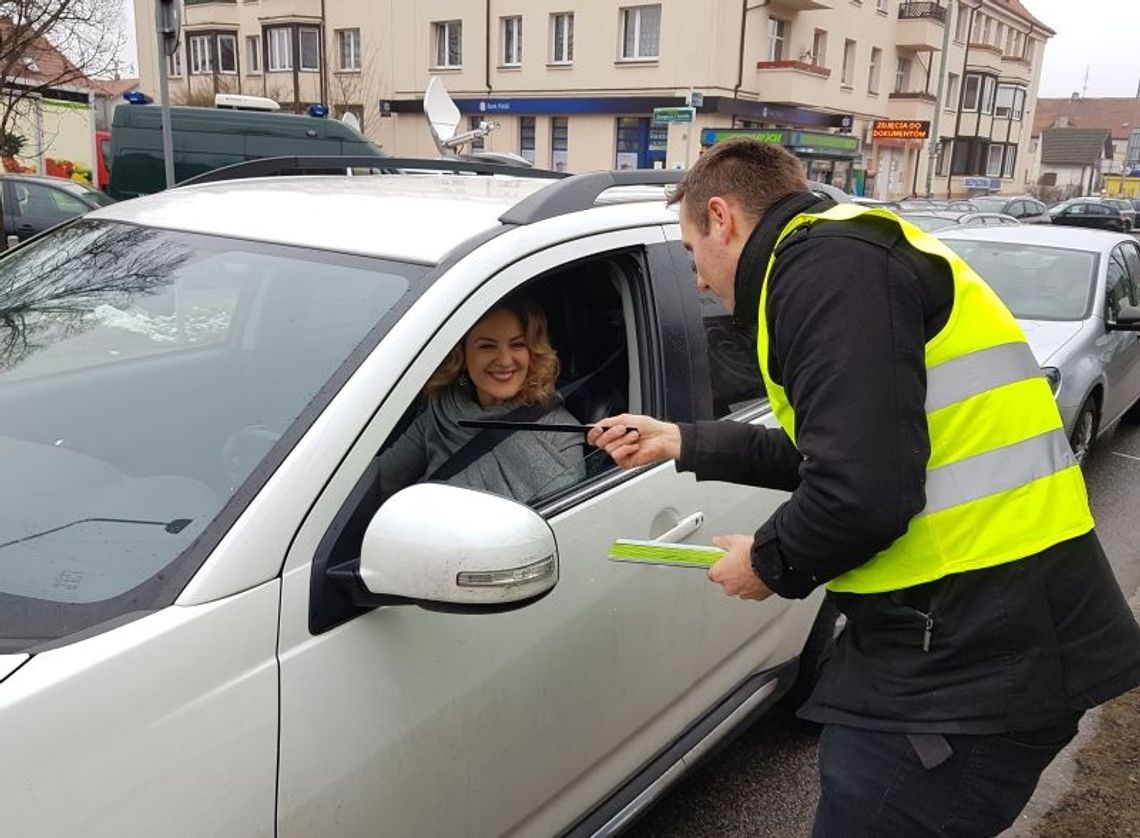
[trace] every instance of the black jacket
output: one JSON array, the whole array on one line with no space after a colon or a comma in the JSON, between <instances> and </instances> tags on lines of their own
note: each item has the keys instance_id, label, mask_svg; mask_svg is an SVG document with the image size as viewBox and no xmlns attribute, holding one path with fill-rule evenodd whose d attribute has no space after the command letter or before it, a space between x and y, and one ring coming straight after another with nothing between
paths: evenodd
<instances>
[{"instance_id":1,"label":"black jacket","mask_svg":"<svg viewBox=\"0 0 1140 838\"><path fill-rule=\"evenodd\" d=\"M905 533L910 520L925 506L924 481L930 445L925 416L925 343L944 326L953 302L953 280L945 264L908 246L895 225L832 223L797 230L780 245L767 299L770 373L785 389L796 413L797 445L783 431L729 422L683 423L680 468L697 476L791 491L790 500L756 531L752 560L757 574L781 597L804 597L820 585L871 558ZM802 712L807 718L881 729L976 733L1044 727L1140 684L1140 633L1092 532L1015 563L956 575L908 590L876 595L830 594L848 622L814 695ZM761 283L778 235L796 213L831 206L805 193L779 201L764 217L746 244L737 272L735 318L739 327L755 331ZM923 645L927 624L932 624L928 651Z\"/></svg>"}]
</instances>

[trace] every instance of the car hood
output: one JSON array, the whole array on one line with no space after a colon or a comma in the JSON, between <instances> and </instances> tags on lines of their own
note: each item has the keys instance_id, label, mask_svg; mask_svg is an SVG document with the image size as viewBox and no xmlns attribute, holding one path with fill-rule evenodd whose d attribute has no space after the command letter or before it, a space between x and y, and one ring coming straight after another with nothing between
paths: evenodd
<instances>
[{"instance_id":1,"label":"car hood","mask_svg":"<svg viewBox=\"0 0 1140 838\"><path fill-rule=\"evenodd\" d=\"M1038 364L1043 366L1047 365L1062 348L1080 332L1082 324L1076 321L1063 321L1025 320L1019 319L1018 322L1026 336Z\"/></svg>"}]
</instances>

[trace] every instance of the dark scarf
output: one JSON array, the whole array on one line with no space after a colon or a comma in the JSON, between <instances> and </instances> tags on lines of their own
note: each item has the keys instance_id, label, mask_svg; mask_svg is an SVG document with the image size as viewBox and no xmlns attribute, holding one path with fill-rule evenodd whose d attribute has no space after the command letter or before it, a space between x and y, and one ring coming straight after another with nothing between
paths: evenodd
<instances>
[{"instance_id":1,"label":"dark scarf","mask_svg":"<svg viewBox=\"0 0 1140 838\"><path fill-rule=\"evenodd\" d=\"M780 199L765 212L746 243L739 259L735 279L735 300L733 318L734 324L751 332L756 332L761 289L770 259L779 237L785 226L797 215L810 209L821 211L828 209L834 203L808 192L797 192Z\"/></svg>"}]
</instances>

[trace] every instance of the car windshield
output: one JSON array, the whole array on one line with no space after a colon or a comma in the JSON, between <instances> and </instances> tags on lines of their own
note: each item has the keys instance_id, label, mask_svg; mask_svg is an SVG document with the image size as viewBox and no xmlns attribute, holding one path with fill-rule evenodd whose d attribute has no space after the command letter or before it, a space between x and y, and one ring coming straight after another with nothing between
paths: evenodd
<instances>
[{"instance_id":1,"label":"car windshield","mask_svg":"<svg viewBox=\"0 0 1140 838\"><path fill-rule=\"evenodd\" d=\"M923 230L929 232L945 229L958 225L955 220L943 217L917 214L910 213L901 215L902 218Z\"/></svg>"},{"instance_id":2,"label":"car windshield","mask_svg":"<svg viewBox=\"0 0 1140 838\"><path fill-rule=\"evenodd\" d=\"M999 213L1003 211L1007 203L1006 198L984 197L976 197L970 200L980 211L987 212Z\"/></svg>"},{"instance_id":3,"label":"car windshield","mask_svg":"<svg viewBox=\"0 0 1140 838\"><path fill-rule=\"evenodd\" d=\"M193 546L263 459L284 456L290 443L274 447L314 397L329 398L326 383L363 340L378 341L396 315L393 310L428 269L424 266L84 219L19 248L0 261L0 580L0 653L27 647L121 615L167 604L197 565ZM264 468L251 479L251 490L264 478Z\"/></svg>"},{"instance_id":4,"label":"car windshield","mask_svg":"<svg viewBox=\"0 0 1140 838\"><path fill-rule=\"evenodd\" d=\"M1097 273L1098 255L1094 252L1015 243L949 239L945 242L962 257L993 289L1017 318L1025 320L1045 320L1072 321L1085 319L1090 311Z\"/></svg>"}]
</instances>

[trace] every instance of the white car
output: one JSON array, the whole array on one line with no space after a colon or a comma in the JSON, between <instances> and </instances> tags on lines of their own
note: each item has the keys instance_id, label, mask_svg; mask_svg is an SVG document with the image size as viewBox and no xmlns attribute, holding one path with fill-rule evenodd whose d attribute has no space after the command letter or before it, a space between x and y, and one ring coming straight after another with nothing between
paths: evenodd
<instances>
[{"instance_id":1,"label":"white car","mask_svg":"<svg viewBox=\"0 0 1140 838\"><path fill-rule=\"evenodd\" d=\"M595 201L609 184L663 183L668 173L595 173L553 182L513 171L510 176L415 175L257 177L179 188L102 209L10 252L0 262L0 800L5 836L396 836L610 834L628 823L725 733L769 706L792 685L805 641L833 633L834 615L818 617L822 597L749 603L728 598L697 569L613 562L606 557L617 538L709 544L716 533L750 533L787 498L782 492L698 481L667 463L626 472L592 454L585 481L537 498L511 499L440 483L418 483L376 506L377 456L412 420L428 377L456 342L496 301L524 286L545 305L567 380L597 373L567 405L583 423L625 408L677 420L705 418L776 425L762 393L753 346L733 333L715 300L698 295L673 211L660 200Z\"/></svg>"}]
</instances>

